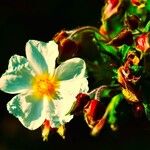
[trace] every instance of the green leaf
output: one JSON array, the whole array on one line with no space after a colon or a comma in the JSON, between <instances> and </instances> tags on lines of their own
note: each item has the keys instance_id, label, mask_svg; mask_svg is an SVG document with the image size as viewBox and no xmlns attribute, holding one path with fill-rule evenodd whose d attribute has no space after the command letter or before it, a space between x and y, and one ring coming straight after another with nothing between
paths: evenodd
<instances>
[{"instance_id":1,"label":"green leaf","mask_svg":"<svg viewBox=\"0 0 150 150\"><path fill-rule=\"evenodd\" d=\"M150 121L150 104L144 103L143 103L146 116L149 121Z\"/></svg>"},{"instance_id":2,"label":"green leaf","mask_svg":"<svg viewBox=\"0 0 150 150\"><path fill-rule=\"evenodd\" d=\"M109 37L110 35L111 39L115 37L115 36L119 34L119 31L120 33L123 28L123 24L124 26L123 21L122 17L123 17L120 13L120 15L117 15L111 18L107 21L107 26L109 33Z\"/></svg>"},{"instance_id":3,"label":"green leaf","mask_svg":"<svg viewBox=\"0 0 150 150\"><path fill-rule=\"evenodd\" d=\"M150 21L148 21L148 22L143 30L143 32L149 32L150 30Z\"/></svg>"},{"instance_id":4,"label":"green leaf","mask_svg":"<svg viewBox=\"0 0 150 150\"><path fill-rule=\"evenodd\" d=\"M150 1L148 0L146 2L146 3L145 7L147 11L149 11L150 13Z\"/></svg>"},{"instance_id":5,"label":"green leaf","mask_svg":"<svg viewBox=\"0 0 150 150\"><path fill-rule=\"evenodd\" d=\"M99 45L101 49L101 51L106 52L109 54L114 55L112 56L117 56L117 52L116 48L103 42L99 42Z\"/></svg>"},{"instance_id":6,"label":"green leaf","mask_svg":"<svg viewBox=\"0 0 150 150\"><path fill-rule=\"evenodd\" d=\"M133 65L131 68L131 70L133 74L133 75L140 76L142 74L144 67L143 66Z\"/></svg>"},{"instance_id":7,"label":"green leaf","mask_svg":"<svg viewBox=\"0 0 150 150\"><path fill-rule=\"evenodd\" d=\"M150 53L147 53L144 57L144 72L145 76L150 77L150 60L149 62L150 58Z\"/></svg>"},{"instance_id":8,"label":"green leaf","mask_svg":"<svg viewBox=\"0 0 150 150\"><path fill-rule=\"evenodd\" d=\"M109 104L108 109L109 109L108 122L111 124L115 124L117 120L116 114L117 114L116 108L117 108L120 103L123 99L124 98L122 94L119 94L114 96Z\"/></svg>"},{"instance_id":9,"label":"green leaf","mask_svg":"<svg viewBox=\"0 0 150 150\"><path fill-rule=\"evenodd\" d=\"M130 46L123 44L125 45L123 45L119 48L119 52L121 56L122 62L124 62L128 53L130 50Z\"/></svg>"}]
</instances>

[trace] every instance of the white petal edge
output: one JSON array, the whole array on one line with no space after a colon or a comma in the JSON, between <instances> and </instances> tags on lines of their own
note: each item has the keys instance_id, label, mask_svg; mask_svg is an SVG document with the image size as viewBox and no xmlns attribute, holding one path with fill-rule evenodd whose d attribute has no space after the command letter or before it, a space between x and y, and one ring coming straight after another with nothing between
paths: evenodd
<instances>
[{"instance_id":1,"label":"white petal edge","mask_svg":"<svg viewBox=\"0 0 150 150\"><path fill-rule=\"evenodd\" d=\"M18 118L20 122L21 122L23 126L31 130L34 130L40 127L43 123L45 119L45 113L43 111L43 100L37 99L30 93L28 92L26 93L17 95L10 100L7 104L7 110L17 118Z\"/></svg>"},{"instance_id":2,"label":"white petal edge","mask_svg":"<svg viewBox=\"0 0 150 150\"><path fill-rule=\"evenodd\" d=\"M47 43L35 40L29 40L26 45L26 54L27 58L32 66L36 72L36 73L40 74L43 73L48 72L52 74L54 70L55 66L55 61L58 56L58 46L54 41L50 41Z\"/></svg>"},{"instance_id":3,"label":"white petal edge","mask_svg":"<svg viewBox=\"0 0 150 150\"><path fill-rule=\"evenodd\" d=\"M86 65L83 59L77 58L74 58L70 59L64 62L57 67L55 71L55 75L58 79L59 80L63 81L64 80L69 80L75 78L83 78L85 76L86 72Z\"/></svg>"},{"instance_id":4,"label":"white petal edge","mask_svg":"<svg viewBox=\"0 0 150 150\"><path fill-rule=\"evenodd\" d=\"M50 120L50 124L52 128L58 128L62 125L63 125L68 122L73 118L73 115L69 115L65 113L68 111L68 106L70 110L70 107L72 107L72 101L68 101L63 100L64 98L64 97L61 97L61 99L54 99L50 101L46 100L48 101L45 100L45 107L46 105L48 106L43 108L45 108L44 112L46 112L46 119L49 120ZM72 97L68 96L70 97L67 96L67 99L65 96L65 99L67 100L70 99L72 100ZM73 99L74 102L76 100L74 99ZM67 106L67 111L66 109Z\"/></svg>"},{"instance_id":5,"label":"white petal edge","mask_svg":"<svg viewBox=\"0 0 150 150\"><path fill-rule=\"evenodd\" d=\"M48 67L44 58L42 54L39 49L41 48L41 42L39 41L33 40L29 40L26 44L26 49L25 47L26 53L26 55L28 60L34 71L38 74L40 74L48 72Z\"/></svg>"},{"instance_id":6,"label":"white petal edge","mask_svg":"<svg viewBox=\"0 0 150 150\"><path fill-rule=\"evenodd\" d=\"M9 61L8 70L4 73L0 79L0 89L5 92L8 93L14 94L19 93L28 89L31 87L31 80L34 75L34 73L31 69L26 59L22 56L15 55L11 57Z\"/></svg>"}]
</instances>

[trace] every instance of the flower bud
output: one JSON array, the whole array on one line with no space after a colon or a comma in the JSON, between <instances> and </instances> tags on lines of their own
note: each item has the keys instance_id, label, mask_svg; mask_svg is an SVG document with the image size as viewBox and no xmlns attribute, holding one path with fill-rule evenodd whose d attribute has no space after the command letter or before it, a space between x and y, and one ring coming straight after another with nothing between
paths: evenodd
<instances>
[{"instance_id":1,"label":"flower bud","mask_svg":"<svg viewBox=\"0 0 150 150\"><path fill-rule=\"evenodd\" d=\"M59 55L58 59L60 62L75 57L79 57L84 59L88 59L90 61L95 61L95 60L99 54L99 47L97 44L96 39L99 38L97 37L101 38L103 37L99 34L99 30L97 28L90 26L87 26L83 27L68 31L61 31L61 32L56 34L53 39L58 45ZM97 36L95 35L98 35L98 37Z\"/></svg>"},{"instance_id":2,"label":"flower bud","mask_svg":"<svg viewBox=\"0 0 150 150\"><path fill-rule=\"evenodd\" d=\"M108 35L108 32L105 24L102 24L100 27L99 31L101 35L106 36L104 35Z\"/></svg>"},{"instance_id":3,"label":"flower bud","mask_svg":"<svg viewBox=\"0 0 150 150\"><path fill-rule=\"evenodd\" d=\"M136 38L135 41L136 45L136 49L142 52L147 52L149 50L150 46L150 41L149 43L150 37L150 32L146 33L144 33Z\"/></svg>"},{"instance_id":4,"label":"flower bud","mask_svg":"<svg viewBox=\"0 0 150 150\"><path fill-rule=\"evenodd\" d=\"M133 37L132 32L126 29L124 29L118 34L120 35L118 35L107 44L109 44L115 46L120 46L124 44L128 45L132 45L133 43Z\"/></svg>"},{"instance_id":5,"label":"flower bud","mask_svg":"<svg viewBox=\"0 0 150 150\"><path fill-rule=\"evenodd\" d=\"M92 128L96 125L94 124L97 124L98 120L101 118L104 113L105 110L104 107L101 102L95 99L93 99L89 101L87 105L86 105L84 109L84 113L85 119L89 127Z\"/></svg>"},{"instance_id":6,"label":"flower bud","mask_svg":"<svg viewBox=\"0 0 150 150\"><path fill-rule=\"evenodd\" d=\"M53 38L56 43L60 43L63 39L65 39L69 36L67 32L66 31L62 31L58 33L57 33Z\"/></svg>"},{"instance_id":7,"label":"flower bud","mask_svg":"<svg viewBox=\"0 0 150 150\"><path fill-rule=\"evenodd\" d=\"M54 39L54 41L58 44L59 56L59 61L64 61L71 58L75 57L77 55L78 47L76 43L72 40L67 37L69 37L69 33L68 33L65 31L61 31L61 32L56 34L53 39Z\"/></svg>"},{"instance_id":8,"label":"flower bud","mask_svg":"<svg viewBox=\"0 0 150 150\"><path fill-rule=\"evenodd\" d=\"M72 110L71 109L71 114L76 114L76 115L84 111L83 110L83 109L86 105L90 99L90 98L87 94L81 93L80 93L76 96L76 100L77 99L75 104Z\"/></svg>"},{"instance_id":9,"label":"flower bud","mask_svg":"<svg viewBox=\"0 0 150 150\"><path fill-rule=\"evenodd\" d=\"M98 135L104 126L107 120L107 119L102 117L94 127L91 132L91 135L94 136Z\"/></svg>"},{"instance_id":10,"label":"flower bud","mask_svg":"<svg viewBox=\"0 0 150 150\"><path fill-rule=\"evenodd\" d=\"M131 3L136 6L139 6L140 4L140 0L131 0Z\"/></svg>"},{"instance_id":11,"label":"flower bud","mask_svg":"<svg viewBox=\"0 0 150 150\"><path fill-rule=\"evenodd\" d=\"M134 6L140 7L144 7L145 5L145 0L131 0L131 4Z\"/></svg>"},{"instance_id":12,"label":"flower bud","mask_svg":"<svg viewBox=\"0 0 150 150\"><path fill-rule=\"evenodd\" d=\"M135 15L130 15L132 16L127 16L127 20L126 18L125 23L129 28L129 29L133 30L138 28L140 21L140 19Z\"/></svg>"},{"instance_id":13,"label":"flower bud","mask_svg":"<svg viewBox=\"0 0 150 150\"><path fill-rule=\"evenodd\" d=\"M117 13L119 10L122 0L107 0L103 10L103 14L102 19L103 21L108 19L109 18L113 15Z\"/></svg>"},{"instance_id":14,"label":"flower bud","mask_svg":"<svg viewBox=\"0 0 150 150\"><path fill-rule=\"evenodd\" d=\"M72 40L68 39L63 39L65 40L62 40L58 47L59 51L59 59L62 61L75 57L77 54L78 48L76 43Z\"/></svg>"}]
</instances>

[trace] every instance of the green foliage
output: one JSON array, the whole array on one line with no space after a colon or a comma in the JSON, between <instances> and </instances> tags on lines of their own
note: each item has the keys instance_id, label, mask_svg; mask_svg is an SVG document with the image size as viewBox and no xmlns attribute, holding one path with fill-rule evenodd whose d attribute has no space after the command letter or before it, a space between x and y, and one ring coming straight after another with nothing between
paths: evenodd
<instances>
[{"instance_id":1,"label":"green foliage","mask_svg":"<svg viewBox=\"0 0 150 150\"><path fill-rule=\"evenodd\" d=\"M100 52L101 52L108 55L108 56L113 57L111 58L117 61L119 60L117 59L119 59L117 55L118 55L117 49L113 46L109 45L106 43L99 41L98 46L99 44Z\"/></svg>"},{"instance_id":2,"label":"green foliage","mask_svg":"<svg viewBox=\"0 0 150 150\"><path fill-rule=\"evenodd\" d=\"M133 74L133 75L138 76L142 75L143 69L145 67L137 65L133 65L132 67L131 65L131 70Z\"/></svg>"},{"instance_id":3,"label":"green foliage","mask_svg":"<svg viewBox=\"0 0 150 150\"><path fill-rule=\"evenodd\" d=\"M115 95L111 100L111 102L110 102L108 107L109 109L108 122L111 124L115 124L117 120L116 114L117 114L116 108L117 108L120 103L123 99L123 95L121 94L117 94L119 95Z\"/></svg>"},{"instance_id":4,"label":"green foliage","mask_svg":"<svg viewBox=\"0 0 150 150\"><path fill-rule=\"evenodd\" d=\"M124 62L128 53L131 49L131 47L125 44L123 45L119 48L119 54L121 58L122 64Z\"/></svg>"},{"instance_id":5,"label":"green foliage","mask_svg":"<svg viewBox=\"0 0 150 150\"><path fill-rule=\"evenodd\" d=\"M143 103L144 108L147 119L150 121L150 104L148 103Z\"/></svg>"},{"instance_id":6,"label":"green foliage","mask_svg":"<svg viewBox=\"0 0 150 150\"><path fill-rule=\"evenodd\" d=\"M150 22L149 20L143 30L143 32L149 32L150 30Z\"/></svg>"}]
</instances>

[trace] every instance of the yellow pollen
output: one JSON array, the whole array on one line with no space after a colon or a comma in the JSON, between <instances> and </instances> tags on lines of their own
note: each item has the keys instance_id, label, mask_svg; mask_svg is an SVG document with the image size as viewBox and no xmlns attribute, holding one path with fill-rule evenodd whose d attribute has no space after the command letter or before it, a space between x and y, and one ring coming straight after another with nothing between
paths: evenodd
<instances>
[{"instance_id":1,"label":"yellow pollen","mask_svg":"<svg viewBox=\"0 0 150 150\"><path fill-rule=\"evenodd\" d=\"M48 98L50 99L54 97L59 86L59 81L53 76L51 76L47 74L44 74L40 75L35 76L34 80L33 78L33 83L32 81L34 95L38 97L39 98L43 97L44 96L50 97Z\"/></svg>"}]
</instances>

